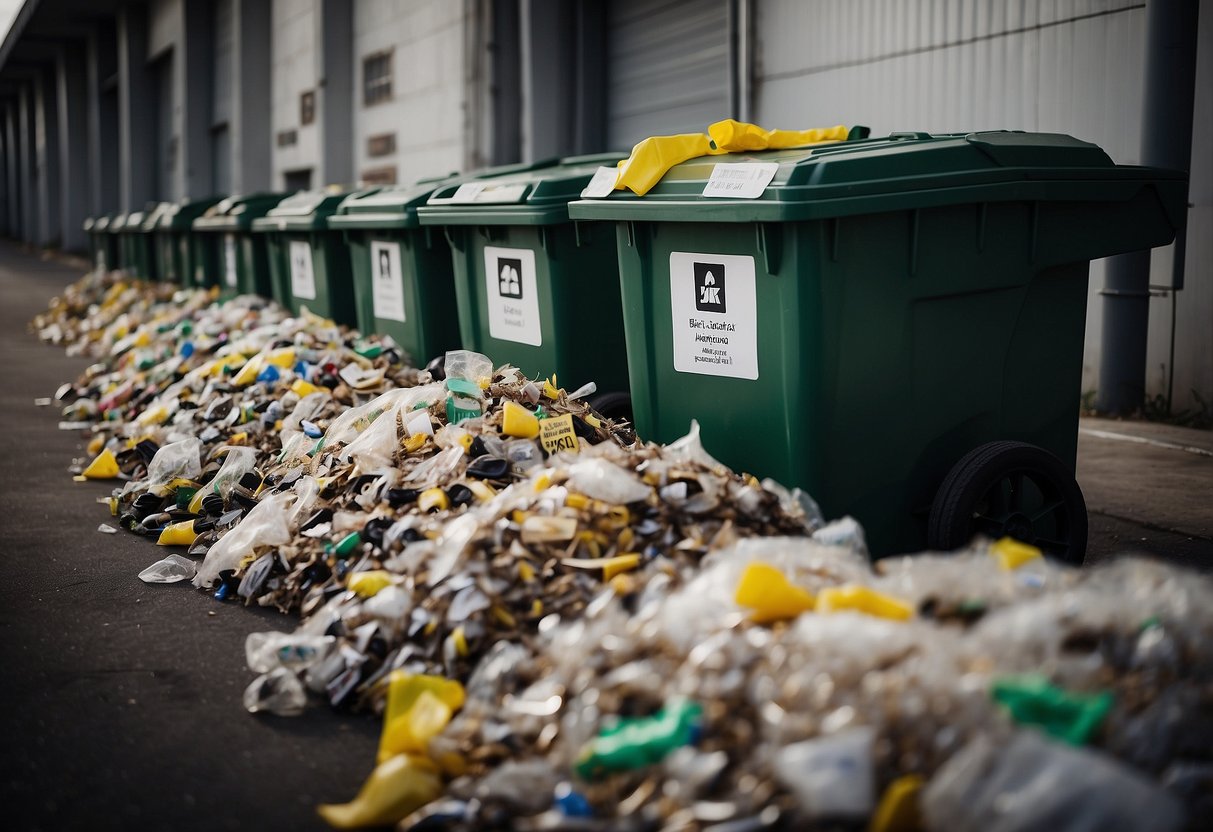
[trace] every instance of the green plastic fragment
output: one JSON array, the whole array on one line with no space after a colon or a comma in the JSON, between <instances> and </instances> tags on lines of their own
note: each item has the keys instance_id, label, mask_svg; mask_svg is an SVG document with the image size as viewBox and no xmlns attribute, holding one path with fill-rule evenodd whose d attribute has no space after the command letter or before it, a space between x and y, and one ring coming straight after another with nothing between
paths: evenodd
<instances>
[{"instance_id":1,"label":"green plastic fragment","mask_svg":"<svg viewBox=\"0 0 1213 832\"><path fill-rule=\"evenodd\" d=\"M616 724L603 730L583 748L575 765L576 774L583 779L590 779L606 774L637 769L659 762L672 751L695 742L702 727L702 707L689 699L679 698L670 701L659 711L651 717L620 719Z\"/></svg>"},{"instance_id":2,"label":"green plastic fragment","mask_svg":"<svg viewBox=\"0 0 1213 832\"><path fill-rule=\"evenodd\" d=\"M445 382L446 388L451 392L457 395L472 398L479 398L482 392L478 384L470 380L457 378L448 378Z\"/></svg>"},{"instance_id":3,"label":"green plastic fragment","mask_svg":"<svg viewBox=\"0 0 1213 832\"><path fill-rule=\"evenodd\" d=\"M176 506L182 510L187 509L198 489L190 487L179 487L176 492Z\"/></svg>"},{"instance_id":4,"label":"green plastic fragment","mask_svg":"<svg viewBox=\"0 0 1213 832\"><path fill-rule=\"evenodd\" d=\"M362 542L362 540L359 532L352 532L337 543L334 549L335 554L340 558L344 558L353 553Z\"/></svg>"},{"instance_id":5,"label":"green plastic fragment","mask_svg":"<svg viewBox=\"0 0 1213 832\"><path fill-rule=\"evenodd\" d=\"M476 399L466 398L459 396L452 395L447 397L446 408L447 419L449 424L457 424L465 420L478 417L482 413L480 404Z\"/></svg>"},{"instance_id":6,"label":"green plastic fragment","mask_svg":"<svg viewBox=\"0 0 1213 832\"><path fill-rule=\"evenodd\" d=\"M1146 618L1139 626L1139 630L1144 631L1152 628L1161 626L1162 622L1160 617L1156 615Z\"/></svg>"},{"instance_id":7,"label":"green plastic fragment","mask_svg":"<svg viewBox=\"0 0 1213 832\"><path fill-rule=\"evenodd\" d=\"M1043 676L1031 674L995 679L991 686L991 697L1007 708L1013 720L1020 724L1037 726L1051 736L1073 745L1082 745L1087 743L1102 723L1114 703L1114 696L1109 690L1093 695L1071 693L1053 685Z\"/></svg>"},{"instance_id":8,"label":"green plastic fragment","mask_svg":"<svg viewBox=\"0 0 1213 832\"><path fill-rule=\"evenodd\" d=\"M376 358L383 353L383 346L379 344L370 344L360 343L355 345L355 352L362 357L369 359Z\"/></svg>"}]
</instances>

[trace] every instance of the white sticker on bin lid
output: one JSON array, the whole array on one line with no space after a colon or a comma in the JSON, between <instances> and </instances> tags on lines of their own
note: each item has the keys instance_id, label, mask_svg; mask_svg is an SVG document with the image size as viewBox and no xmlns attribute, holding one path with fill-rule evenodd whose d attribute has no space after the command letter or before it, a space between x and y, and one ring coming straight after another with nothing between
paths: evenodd
<instances>
[{"instance_id":1,"label":"white sticker on bin lid","mask_svg":"<svg viewBox=\"0 0 1213 832\"><path fill-rule=\"evenodd\" d=\"M315 300L316 292L312 260L311 248L308 242L304 240L291 240L289 244L290 271L292 296L297 299Z\"/></svg>"},{"instance_id":2,"label":"white sticker on bin lid","mask_svg":"<svg viewBox=\"0 0 1213 832\"><path fill-rule=\"evenodd\" d=\"M512 203L517 202L525 195L527 183L511 183L494 184L490 182L473 182L461 184L450 198L449 202L458 204L479 203L487 204L498 203Z\"/></svg>"},{"instance_id":3,"label":"white sticker on bin lid","mask_svg":"<svg viewBox=\"0 0 1213 832\"><path fill-rule=\"evenodd\" d=\"M614 191L619 171L617 167L600 166L590 181L580 194L581 198L603 198L608 196Z\"/></svg>"},{"instance_id":4,"label":"white sticker on bin lid","mask_svg":"<svg viewBox=\"0 0 1213 832\"><path fill-rule=\"evenodd\" d=\"M373 312L375 318L402 322L406 321L400 247L399 243L395 242L372 240L370 246Z\"/></svg>"},{"instance_id":5,"label":"white sticker on bin lid","mask_svg":"<svg viewBox=\"0 0 1213 832\"><path fill-rule=\"evenodd\" d=\"M238 281L236 247L236 242L233 234L229 233L224 235L224 261L225 283L228 287L235 288L238 286Z\"/></svg>"},{"instance_id":6,"label":"white sticker on bin lid","mask_svg":"<svg viewBox=\"0 0 1213 832\"><path fill-rule=\"evenodd\" d=\"M470 203L475 201L476 197L484 187L484 183L480 182L470 182L459 185L453 195L449 198L452 203Z\"/></svg>"},{"instance_id":7,"label":"white sticker on bin lid","mask_svg":"<svg viewBox=\"0 0 1213 832\"><path fill-rule=\"evenodd\" d=\"M498 339L536 346L542 346L542 330L539 310L534 250L486 246L484 250L486 291L490 337Z\"/></svg>"},{"instance_id":8,"label":"white sticker on bin lid","mask_svg":"<svg viewBox=\"0 0 1213 832\"><path fill-rule=\"evenodd\" d=\"M674 370L679 372L756 380L759 376L757 346L757 314L754 258L750 256L679 252L670 254L670 281Z\"/></svg>"},{"instance_id":9,"label":"white sticker on bin lid","mask_svg":"<svg viewBox=\"0 0 1213 832\"><path fill-rule=\"evenodd\" d=\"M718 163L714 167L702 194L703 197L718 198L753 199L760 197L773 179L778 169L778 163Z\"/></svg>"}]
</instances>

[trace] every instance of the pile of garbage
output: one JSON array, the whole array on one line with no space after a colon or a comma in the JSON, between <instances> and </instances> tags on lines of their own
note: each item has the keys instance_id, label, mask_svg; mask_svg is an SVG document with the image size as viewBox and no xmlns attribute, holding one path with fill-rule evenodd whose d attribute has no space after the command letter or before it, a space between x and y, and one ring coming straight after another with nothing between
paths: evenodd
<instances>
[{"instance_id":1,"label":"pile of garbage","mask_svg":"<svg viewBox=\"0 0 1213 832\"><path fill-rule=\"evenodd\" d=\"M1014 541L977 541L969 552L869 561L859 525L847 518L827 524L809 495L724 468L702 447L697 428L668 447L644 442L585 403L593 384L571 391L464 350L420 370L388 339L361 336L308 313L295 318L271 302L92 277L74 286L34 323L43 338L100 360L61 392L64 428L88 427L92 436L78 476L123 480L107 503L119 527L183 548L140 573L145 582L191 581L215 595L300 614L298 630L249 635L247 710L290 715L316 701L383 714L378 766L353 802L320 810L338 828L401 822L401 829L871 828L875 829L1190 828L1213 804L1213 582L1170 567L1132 558L1089 572L1058 566Z\"/></svg>"}]
</instances>

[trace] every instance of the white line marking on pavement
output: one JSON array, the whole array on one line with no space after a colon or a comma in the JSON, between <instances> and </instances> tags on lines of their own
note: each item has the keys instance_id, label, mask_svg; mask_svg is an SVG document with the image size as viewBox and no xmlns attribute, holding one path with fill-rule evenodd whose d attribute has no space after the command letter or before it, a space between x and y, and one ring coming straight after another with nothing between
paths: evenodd
<instances>
[{"instance_id":1,"label":"white line marking on pavement","mask_svg":"<svg viewBox=\"0 0 1213 832\"><path fill-rule=\"evenodd\" d=\"M1079 432L1095 438L1126 441L1199 455L1213 457L1213 451L1194 446L1183 445L1147 438L1082 427L1080 427Z\"/></svg>"}]
</instances>

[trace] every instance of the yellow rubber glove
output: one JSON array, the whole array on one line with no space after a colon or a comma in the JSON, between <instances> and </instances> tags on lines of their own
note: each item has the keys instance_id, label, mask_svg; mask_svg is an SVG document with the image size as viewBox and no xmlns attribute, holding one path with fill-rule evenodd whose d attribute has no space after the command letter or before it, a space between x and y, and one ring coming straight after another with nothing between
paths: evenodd
<instances>
[{"instance_id":1,"label":"yellow rubber glove","mask_svg":"<svg viewBox=\"0 0 1213 832\"><path fill-rule=\"evenodd\" d=\"M318 806L318 811L322 818L335 828L348 829L369 826L384 826L393 824L442 795L443 783L435 765L423 757L400 754L379 765L368 778L353 801L346 804L331 804Z\"/></svg>"},{"instance_id":2,"label":"yellow rubber glove","mask_svg":"<svg viewBox=\"0 0 1213 832\"><path fill-rule=\"evenodd\" d=\"M619 172L614 189L620 190L626 187L639 196L646 194L674 166L689 159L710 154L711 146L708 136L701 134L678 134L680 135L648 137L635 145L629 158L618 163Z\"/></svg>"},{"instance_id":3,"label":"yellow rubber glove","mask_svg":"<svg viewBox=\"0 0 1213 832\"><path fill-rule=\"evenodd\" d=\"M754 124L739 122L731 118L714 123L709 127L708 132L716 147L715 153L791 148L846 140L849 130L845 125L797 131L781 130L766 130Z\"/></svg>"}]
</instances>

